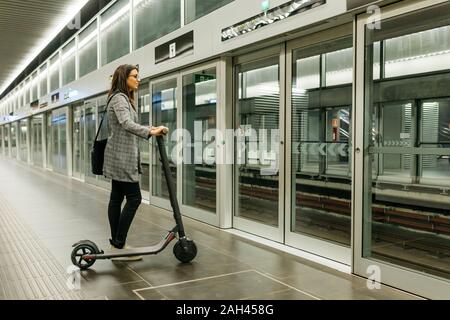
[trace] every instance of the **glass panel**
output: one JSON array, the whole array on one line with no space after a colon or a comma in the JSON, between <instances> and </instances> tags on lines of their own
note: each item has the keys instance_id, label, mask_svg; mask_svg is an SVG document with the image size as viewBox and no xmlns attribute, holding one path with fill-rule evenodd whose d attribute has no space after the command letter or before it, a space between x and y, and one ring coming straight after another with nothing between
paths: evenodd
<instances>
[{"instance_id":1,"label":"glass panel","mask_svg":"<svg viewBox=\"0 0 450 320\"><path fill-rule=\"evenodd\" d=\"M150 176L149 169L149 160L150 146L149 141L143 139L139 139L140 155L140 161L142 169L142 174L140 177L140 185L142 190L149 192L149 182ZM146 126L150 126L149 111L150 113L150 99L149 88L148 84L144 84L146 85L141 85L141 89L139 89L138 96L138 106L139 120L140 124Z\"/></svg>"},{"instance_id":2,"label":"glass panel","mask_svg":"<svg viewBox=\"0 0 450 320\"><path fill-rule=\"evenodd\" d=\"M82 106L74 106L73 117L72 135L73 139L73 176L81 178L84 171L84 164L83 160L84 152L84 118L83 111Z\"/></svg>"},{"instance_id":3,"label":"glass panel","mask_svg":"<svg viewBox=\"0 0 450 320\"><path fill-rule=\"evenodd\" d=\"M385 40L385 50L386 54L385 67L385 77L394 77L442 70L450 68L450 26L443 26L441 27L391 38Z\"/></svg>"},{"instance_id":4,"label":"glass panel","mask_svg":"<svg viewBox=\"0 0 450 320\"><path fill-rule=\"evenodd\" d=\"M291 153L292 169L292 205L291 231L312 236L350 247L351 233L351 167L349 161L351 135L352 73L353 75L352 59L351 36L325 43L293 51L292 108L292 148Z\"/></svg>"},{"instance_id":5,"label":"glass panel","mask_svg":"<svg viewBox=\"0 0 450 320\"><path fill-rule=\"evenodd\" d=\"M423 148L440 148L444 152L450 150L450 98L440 99L424 101L421 106L420 127L420 146ZM421 176L420 183L424 184L450 186L450 155L436 154L431 155L423 155L420 160Z\"/></svg>"},{"instance_id":6,"label":"glass panel","mask_svg":"<svg viewBox=\"0 0 450 320\"><path fill-rule=\"evenodd\" d=\"M98 54L97 49L98 48L97 23L93 22L91 25L81 32L79 36L79 47L78 51L79 59L79 76L80 78L89 73L97 69L98 58Z\"/></svg>"},{"instance_id":7,"label":"glass panel","mask_svg":"<svg viewBox=\"0 0 450 320\"><path fill-rule=\"evenodd\" d=\"M338 51L330 52L325 54L325 71L326 69L325 78L326 86L330 86L344 84L352 83L353 72L353 48L346 48Z\"/></svg>"},{"instance_id":8,"label":"glass panel","mask_svg":"<svg viewBox=\"0 0 450 320\"><path fill-rule=\"evenodd\" d=\"M76 67L75 62L75 54L76 50L75 45L75 41L73 40L62 49L62 85L65 85L75 80L76 74L76 70L75 72Z\"/></svg>"},{"instance_id":9,"label":"glass panel","mask_svg":"<svg viewBox=\"0 0 450 320\"><path fill-rule=\"evenodd\" d=\"M449 15L440 5L417 12L417 16L406 15L382 21L383 29L366 29L366 70L364 122L365 127L364 150L369 150L365 154L364 167L363 256L450 280L450 204L448 197L449 161L449 108L448 89L450 85L450 72L446 71L449 67L448 48ZM398 78L373 80L372 57L377 41L386 47L385 76ZM378 169L374 171L372 167L378 162Z\"/></svg>"},{"instance_id":10,"label":"glass panel","mask_svg":"<svg viewBox=\"0 0 450 320\"><path fill-rule=\"evenodd\" d=\"M31 94L32 92L31 102L33 102L38 99L38 88L37 73L34 73L32 76L32 85Z\"/></svg>"},{"instance_id":11,"label":"glass panel","mask_svg":"<svg viewBox=\"0 0 450 320\"><path fill-rule=\"evenodd\" d=\"M27 163L28 159L27 138L28 130L27 120L21 120L19 123L19 159Z\"/></svg>"},{"instance_id":12,"label":"glass panel","mask_svg":"<svg viewBox=\"0 0 450 320\"><path fill-rule=\"evenodd\" d=\"M134 49L138 49L151 42L181 27L181 20L180 16L181 12L180 4L180 0L151 1L147 0L135 0L134 4L135 8L134 9L135 21L134 26L135 34Z\"/></svg>"},{"instance_id":13,"label":"glass panel","mask_svg":"<svg viewBox=\"0 0 450 320\"><path fill-rule=\"evenodd\" d=\"M52 111L52 140L53 144L52 149L52 168L56 171L65 174L67 173L67 139L66 135L67 125L67 108Z\"/></svg>"},{"instance_id":14,"label":"glass panel","mask_svg":"<svg viewBox=\"0 0 450 320\"><path fill-rule=\"evenodd\" d=\"M53 168L52 167L52 150L53 146L52 139L52 115L50 111L46 116L46 167L49 169Z\"/></svg>"},{"instance_id":15,"label":"glass panel","mask_svg":"<svg viewBox=\"0 0 450 320\"><path fill-rule=\"evenodd\" d=\"M60 67L59 60L59 56L57 53L50 61L50 92L52 92L56 90L60 87L59 82L59 65Z\"/></svg>"},{"instance_id":16,"label":"glass panel","mask_svg":"<svg viewBox=\"0 0 450 320\"><path fill-rule=\"evenodd\" d=\"M24 103L26 107L29 107L30 103L31 84L30 80L26 80L24 88L24 94L25 96Z\"/></svg>"},{"instance_id":17,"label":"glass panel","mask_svg":"<svg viewBox=\"0 0 450 320\"><path fill-rule=\"evenodd\" d=\"M152 125L155 126L163 125L167 127L172 134L167 135L164 139L167 153L169 160L170 168L176 190L177 173L176 170L177 169L174 157L174 148L177 142L170 139L177 127L177 106L176 102L177 82L176 78L152 85ZM152 143L152 195L158 197L169 199L166 180L165 179L159 159L159 153L156 143Z\"/></svg>"},{"instance_id":18,"label":"glass panel","mask_svg":"<svg viewBox=\"0 0 450 320\"><path fill-rule=\"evenodd\" d=\"M85 124L85 144L84 142L85 150L85 162L84 166L85 170L85 177L95 180L96 176L92 174L91 159L91 152L96 133L96 118L95 103L91 102L87 102L85 105ZM85 180L89 181L88 179Z\"/></svg>"},{"instance_id":19,"label":"glass panel","mask_svg":"<svg viewBox=\"0 0 450 320\"><path fill-rule=\"evenodd\" d=\"M207 0L209 1L201 0L185 0L185 6L186 24L191 22L217 9L227 4L232 2L234 0Z\"/></svg>"},{"instance_id":20,"label":"glass panel","mask_svg":"<svg viewBox=\"0 0 450 320\"><path fill-rule=\"evenodd\" d=\"M187 75L183 77L183 129L185 129L183 142L188 144L184 147L183 154L183 204L193 207L199 208L214 213L216 212L216 167L215 160L216 114L217 90L216 69L210 69Z\"/></svg>"},{"instance_id":21,"label":"glass panel","mask_svg":"<svg viewBox=\"0 0 450 320\"><path fill-rule=\"evenodd\" d=\"M43 165L43 152L42 154L43 148L42 138L43 120L43 115L38 115L33 117L31 122L32 128L32 161L35 166L39 166L42 167Z\"/></svg>"},{"instance_id":22,"label":"glass panel","mask_svg":"<svg viewBox=\"0 0 450 320\"><path fill-rule=\"evenodd\" d=\"M10 151L9 150L10 132L10 125L6 125L5 127L4 125L3 131L4 137L4 141L5 155L8 156Z\"/></svg>"},{"instance_id":23,"label":"glass panel","mask_svg":"<svg viewBox=\"0 0 450 320\"><path fill-rule=\"evenodd\" d=\"M279 220L278 204L279 200L279 174L278 170L279 154L278 138L279 134L279 97L280 93L279 76L279 56L267 59L236 66L239 83L239 98L236 104L236 128L238 128L236 136L236 159L235 166L237 178L235 183L236 197L235 215L272 226L278 226Z\"/></svg>"},{"instance_id":24,"label":"glass panel","mask_svg":"<svg viewBox=\"0 0 450 320\"><path fill-rule=\"evenodd\" d=\"M101 16L101 64L102 66L111 62L129 53L130 49L130 8L128 0L119 0L104 13Z\"/></svg>"},{"instance_id":25,"label":"glass panel","mask_svg":"<svg viewBox=\"0 0 450 320\"><path fill-rule=\"evenodd\" d=\"M3 132L3 128L5 127L1 126L0 127L0 155L3 155L4 153L4 149L3 145L4 143Z\"/></svg>"},{"instance_id":26,"label":"glass panel","mask_svg":"<svg viewBox=\"0 0 450 320\"><path fill-rule=\"evenodd\" d=\"M11 152L11 156L12 158L16 158L17 156L17 127L18 123L17 122L10 124L10 134Z\"/></svg>"},{"instance_id":27,"label":"glass panel","mask_svg":"<svg viewBox=\"0 0 450 320\"><path fill-rule=\"evenodd\" d=\"M98 126L103 118L103 122L99 133L98 140L108 139L108 118L106 114L106 108L107 98L108 97L104 96L98 99L98 118L99 119ZM105 178L104 176L97 176L100 181L110 182L111 181L109 178Z\"/></svg>"}]
</instances>

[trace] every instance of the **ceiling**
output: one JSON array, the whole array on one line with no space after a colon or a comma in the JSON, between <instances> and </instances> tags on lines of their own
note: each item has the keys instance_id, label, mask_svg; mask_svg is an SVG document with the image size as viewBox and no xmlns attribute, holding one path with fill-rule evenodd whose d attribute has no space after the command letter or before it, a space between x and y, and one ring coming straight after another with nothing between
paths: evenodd
<instances>
[{"instance_id":1,"label":"ceiling","mask_svg":"<svg viewBox=\"0 0 450 320\"><path fill-rule=\"evenodd\" d=\"M11 83L52 39L58 34L75 15L87 1L81 0L0 0L0 95L5 89Z\"/></svg>"}]
</instances>

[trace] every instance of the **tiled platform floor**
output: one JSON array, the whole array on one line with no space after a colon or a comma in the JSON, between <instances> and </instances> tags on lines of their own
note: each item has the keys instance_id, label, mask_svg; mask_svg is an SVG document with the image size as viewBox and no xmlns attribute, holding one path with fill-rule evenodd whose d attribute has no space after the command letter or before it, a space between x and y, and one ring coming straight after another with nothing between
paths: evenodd
<instances>
[{"instance_id":1,"label":"tiled platform floor","mask_svg":"<svg viewBox=\"0 0 450 320\"><path fill-rule=\"evenodd\" d=\"M0 299L170 299L179 300L202 299L296 299L418 299L412 295L384 285L378 290L371 290L367 288L365 279L337 271L301 258L263 245L191 219L184 219L188 236L196 241L199 252L195 260L189 264L180 264L173 255L171 246L157 256L146 256L143 260L135 262L114 262L107 260L98 261L87 271L81 273L80 290L71 290L67 284L70 275L65 272L71 267L70 255L72 244L82 239L91 239L102 248L108 248L109 227L107 217L108 191L0 156ZM128 241L132 245L137 246L155 243L174 225L170 213L153 209L142 203L131 228Z\"/></svg>"}]
</instances>

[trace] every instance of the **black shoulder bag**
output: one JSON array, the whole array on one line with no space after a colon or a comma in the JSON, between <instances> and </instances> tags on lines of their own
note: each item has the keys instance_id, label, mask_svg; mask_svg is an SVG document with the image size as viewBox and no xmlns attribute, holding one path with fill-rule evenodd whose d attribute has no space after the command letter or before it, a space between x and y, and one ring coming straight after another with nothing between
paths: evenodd
<instances>
[{"instance_id":1,"label":"black shoulder bag","mask_svg":"<svg viewBox=\"0 0 450 320\"><path fill-rule=\"evenodd\" d=\"M113 95L108 99L106 111L103 115L97 132L94 141L93 147L91 151L91 163L92 173L95 175L103 175L104 154L108 139L97 140L101 129L104 118L107 114L108 110L108 106L110 101L114 95Z\"/></svg>"}]
</instances>

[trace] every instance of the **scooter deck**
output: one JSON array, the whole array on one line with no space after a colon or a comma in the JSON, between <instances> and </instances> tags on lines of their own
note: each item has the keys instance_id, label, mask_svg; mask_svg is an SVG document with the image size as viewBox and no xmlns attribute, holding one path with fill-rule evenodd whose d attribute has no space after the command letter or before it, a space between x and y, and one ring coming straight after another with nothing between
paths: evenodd
<instances>
[{"instance_id":1,"label":"scooter deck","mask_svg":"<svg viewBox=\"0 0 450 320\"><path fill-rule=\"evenodd\" d=\"M127 257L156 254L163 250L175 237L175 235L170 236L170 233L169 236L160 241L158 244L152 246L142 247L127 249L117 249L98 254L89 254L86 258L90 258L98 260L103 259L108 259L122 257Z\"/></svg>"}]
</instances>

